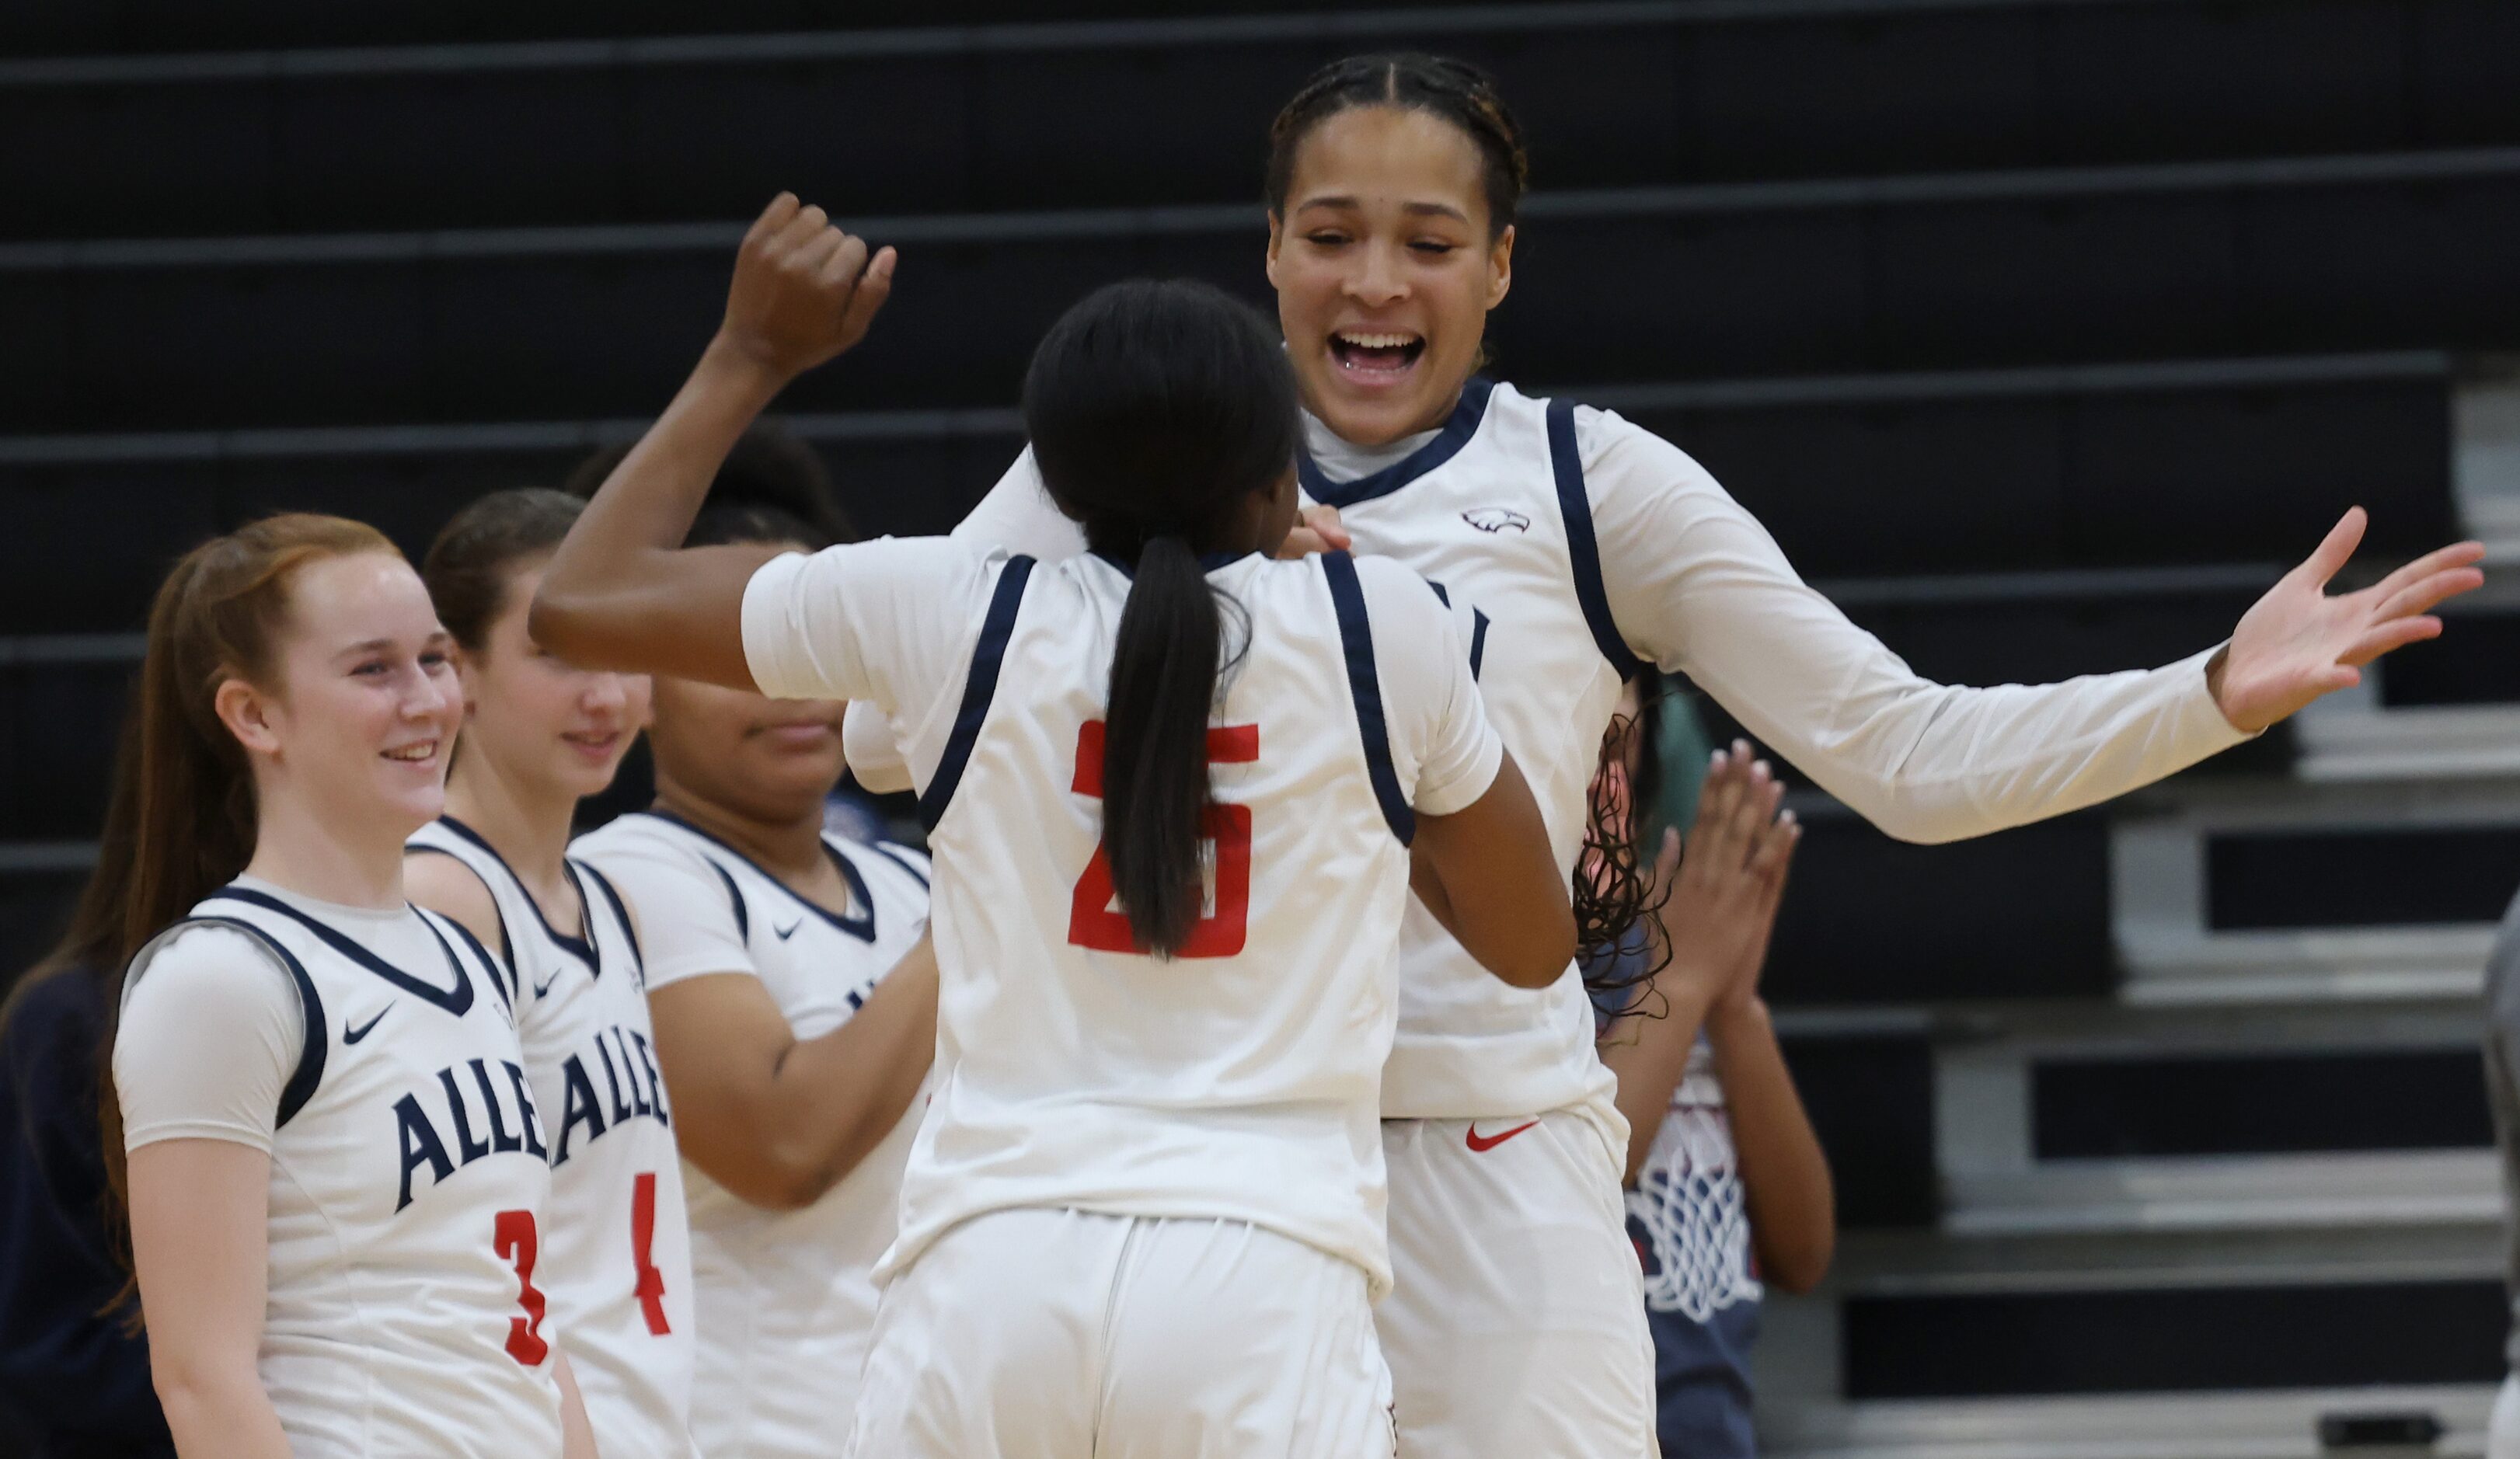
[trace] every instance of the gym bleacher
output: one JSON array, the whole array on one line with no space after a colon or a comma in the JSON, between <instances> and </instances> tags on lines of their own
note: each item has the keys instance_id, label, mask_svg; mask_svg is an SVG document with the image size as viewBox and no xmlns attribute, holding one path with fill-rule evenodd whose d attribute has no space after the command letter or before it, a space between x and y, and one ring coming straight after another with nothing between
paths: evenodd
<instances>
[{"instance_id":1,"label":"gym bleacher","mask_svg":"<svg viewBox=\"0 0 2520 1459\"><path fill-rule=\"evenodd\" d=\"M2465 533L2520 550L2520 5L2507 0L1636 0L1354 8L1250 0L739 0L715 5L24 0L0 11L0 968L38 953L89 858L120 696L156 576L194 540L272 508L318 508L375 520L415 551L455 505L487 488L548 481L661 406L716 320L734 240L770 193L789 187L903 255L898 293L866 346L782 402L871 532L943 530L1018 446L1014 385L1040 330L1089 286L1135 273L1193 275L1262 299L1259 166L1268 117L1314 65L1360 49L1438 48L1490 66L1535 141L1514 289L1491 329L1499 374L1630 415L1695 453L1856 619L1936 678L2002 683L2167 661L2207 645L2353 502L2371 508L2370 569ZM2491 926L2520 883L2520 579L2495 575L2450 629L2263 740L2123 803L1968 844L1898 846L1816 794L1768 985L1836 1172L1848 1238L1822 1293L1768 1304L1762 1429L1778 1456L2145 1459L2404 1452L2476 1455L2502 1360L2501 1198L2478 1075L2476 992Z\"/></svg>"}]
</instances>

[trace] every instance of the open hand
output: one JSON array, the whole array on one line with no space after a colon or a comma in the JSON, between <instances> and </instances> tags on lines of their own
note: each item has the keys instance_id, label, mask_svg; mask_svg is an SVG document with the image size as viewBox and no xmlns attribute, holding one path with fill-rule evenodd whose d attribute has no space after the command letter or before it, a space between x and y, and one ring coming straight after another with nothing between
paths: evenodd
<instances>
[{"instance_id":1,"label":"open hand","mask_svg":"<svg viewBox=\"0 0 2520 1459\"><path fill-rule=\"evenodd\" d=\"M2327 596L2325 586L2349 560L2363 535L2367 517L2360 507L2350 508L2310 557L2283 577L2242 616L2226 649L2209 668L2209 686L2224 715L2235 728L2254 732L2280 721L2324 694L2360 684L2362 667L2392 649L2440 635L2443 623L2430 610L2448 598L2482 586L2483 545L2471 541L2442 548L2398 569L2370 588L2339 596Z\"/></svg>"},{"instance_id":2,"label":"open hand","mask_svg":"<svg viewBox=\"0 0 2520 1459\"><path fill-rule=\"evenodd\" d=\"M1765 762L1752 760L1747 743L1736 740L1732 748L1715 752L1701 789L1695 821L1684 845L1677 830L1667 830L1656 867L1657 882L1671 889L1660 915L1673 956L1660 980L1667 994L1692 996L1706 1010L1754 995L1790 861L1802 831L1792 812L1778 814L1783 788Z\"/></svg>"},{"instance_id":3,"label":"open hand","mask_svg":"<svg viewBox=\"0 0 2520 1459\"><path fill-rule=\"evenodd\" d=\"M817 367L860 342L888 294L897 256L889 245L870 256L867 243L832 225L822 207L803 205L792 193L781 193L748 229L741 246L720 336L749 359L785 379Z\"/></svg>"}]
</instances>

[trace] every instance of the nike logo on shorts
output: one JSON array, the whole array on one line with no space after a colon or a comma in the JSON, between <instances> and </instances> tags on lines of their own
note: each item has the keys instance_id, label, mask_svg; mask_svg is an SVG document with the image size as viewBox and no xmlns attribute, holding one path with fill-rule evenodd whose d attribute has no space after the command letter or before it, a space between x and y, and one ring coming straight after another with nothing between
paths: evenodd
<instances>
[{"instance_id":1,"label":"nike logo on shorts","mask_svg":"<svg viewBox=\"0 0 2520 1459\"><path fill-rule=\"evenodd\" d=\"M394 1003L389 1002L362 1026L351 1028L345 1025L343 1039L345 1045L358 1043L366 1038L391 1009Z\"/></svg>"},{"instance_id":2,"label":"nike logo on shorts","mask_svg":"<svg viewBox=\"0 0 2520 1459\"><path fill-rule=\"evenodd\" d=\"M1484 1137L1479 1133L1473 1121L1465 1132L1465 1142L1470 1151L1483 1153L1533 1127L1540 1122L1536 1118L1500 1133Z\"/></svg>"}]
</instances>

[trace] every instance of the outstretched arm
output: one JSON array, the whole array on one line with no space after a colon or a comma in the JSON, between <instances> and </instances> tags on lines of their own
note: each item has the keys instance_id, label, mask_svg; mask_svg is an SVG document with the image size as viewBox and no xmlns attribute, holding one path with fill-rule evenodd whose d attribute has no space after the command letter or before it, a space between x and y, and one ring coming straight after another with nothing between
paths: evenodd
<instances>
[{"instance_id":1,"label":"outstretched arm","mask_svg":"<svg viewBox=\"0 0 2520 1459\"><path fill-rule=\"evenodd\" d=\"M1887 834L1931 843L1979 835L2101 802L2197 763L2359 677L2360 667L2392 648L2440 632L2432 607L2480 584L2481 546L2463 542L2416 560L2372 589L2329 597L2323 590L2360 543L2363 513L2351 511L2314 555L2282 580L2244 617L2228 644L2162 668L2085 677L2044 685L1952 686L1927 681L1801 580L1768 533L1694 462L1673 445L1606 413L1577 415L1611 616L1636 650L1688 675L1763 741Z\"/></svg>"},{"instance_id":2,"label":"outstretched arm","mask_svg":"<svg viewBox=\"0 0 2520 1459\"><path fill-rule=\"evenodd\" d=\"M783 192L753 224L741 246L724 323L673 402L594 497L558 551L533 602L528 631L547 650L583 667L664 674L754 688L742 646L741 608L745 585L775 550L748 545L685 550L681 545L721 464L744 429L791 379L858 343L888 293L896 255L888 246L870 257L867 243L832 225L823 210Z\"/></svg>"}]
</instances>

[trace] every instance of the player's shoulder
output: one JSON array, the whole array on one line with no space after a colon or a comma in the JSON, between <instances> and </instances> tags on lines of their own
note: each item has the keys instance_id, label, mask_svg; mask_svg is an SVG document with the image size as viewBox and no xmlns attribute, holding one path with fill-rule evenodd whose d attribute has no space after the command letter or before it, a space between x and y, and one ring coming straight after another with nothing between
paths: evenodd
<instances>
[{"instance_id":1,"label":"player's shoulder","mask_svg":"<svg viewBox=\"0 0 2520 1459\"><path fill-rule=\"evenodd\" d=\"M1393 557L1369 554L1352 557L1356 579L1370 613L1375 620L1433 621L1449 617L1444 592L1411 566Z\"/></svg>"},{"instance_id":2,"label":"player's shoulder","mask_svg":"<svg viewBox=\"0 0 2520 1459\"><path fill-rule=\"evenodd\" d=\"M673 871L709 875L714 862L701 834L669 818L650 812L630 812L570 841L566 855L618 882L646 871Z\"/></svg>"},{"instance_id":3,"label":"player's shoulder","mask_svg":"<svg viewBox=\"0 0 2520 1459\"><path fill-rule=\"evenodd\" d=\"M1699 491L1725 496L1724 489L1714 476L1681 445L1612 410L1577 403L1572 412L1580 457L1591 495L1627 489Z\"/></svg>"}]
</instances>

